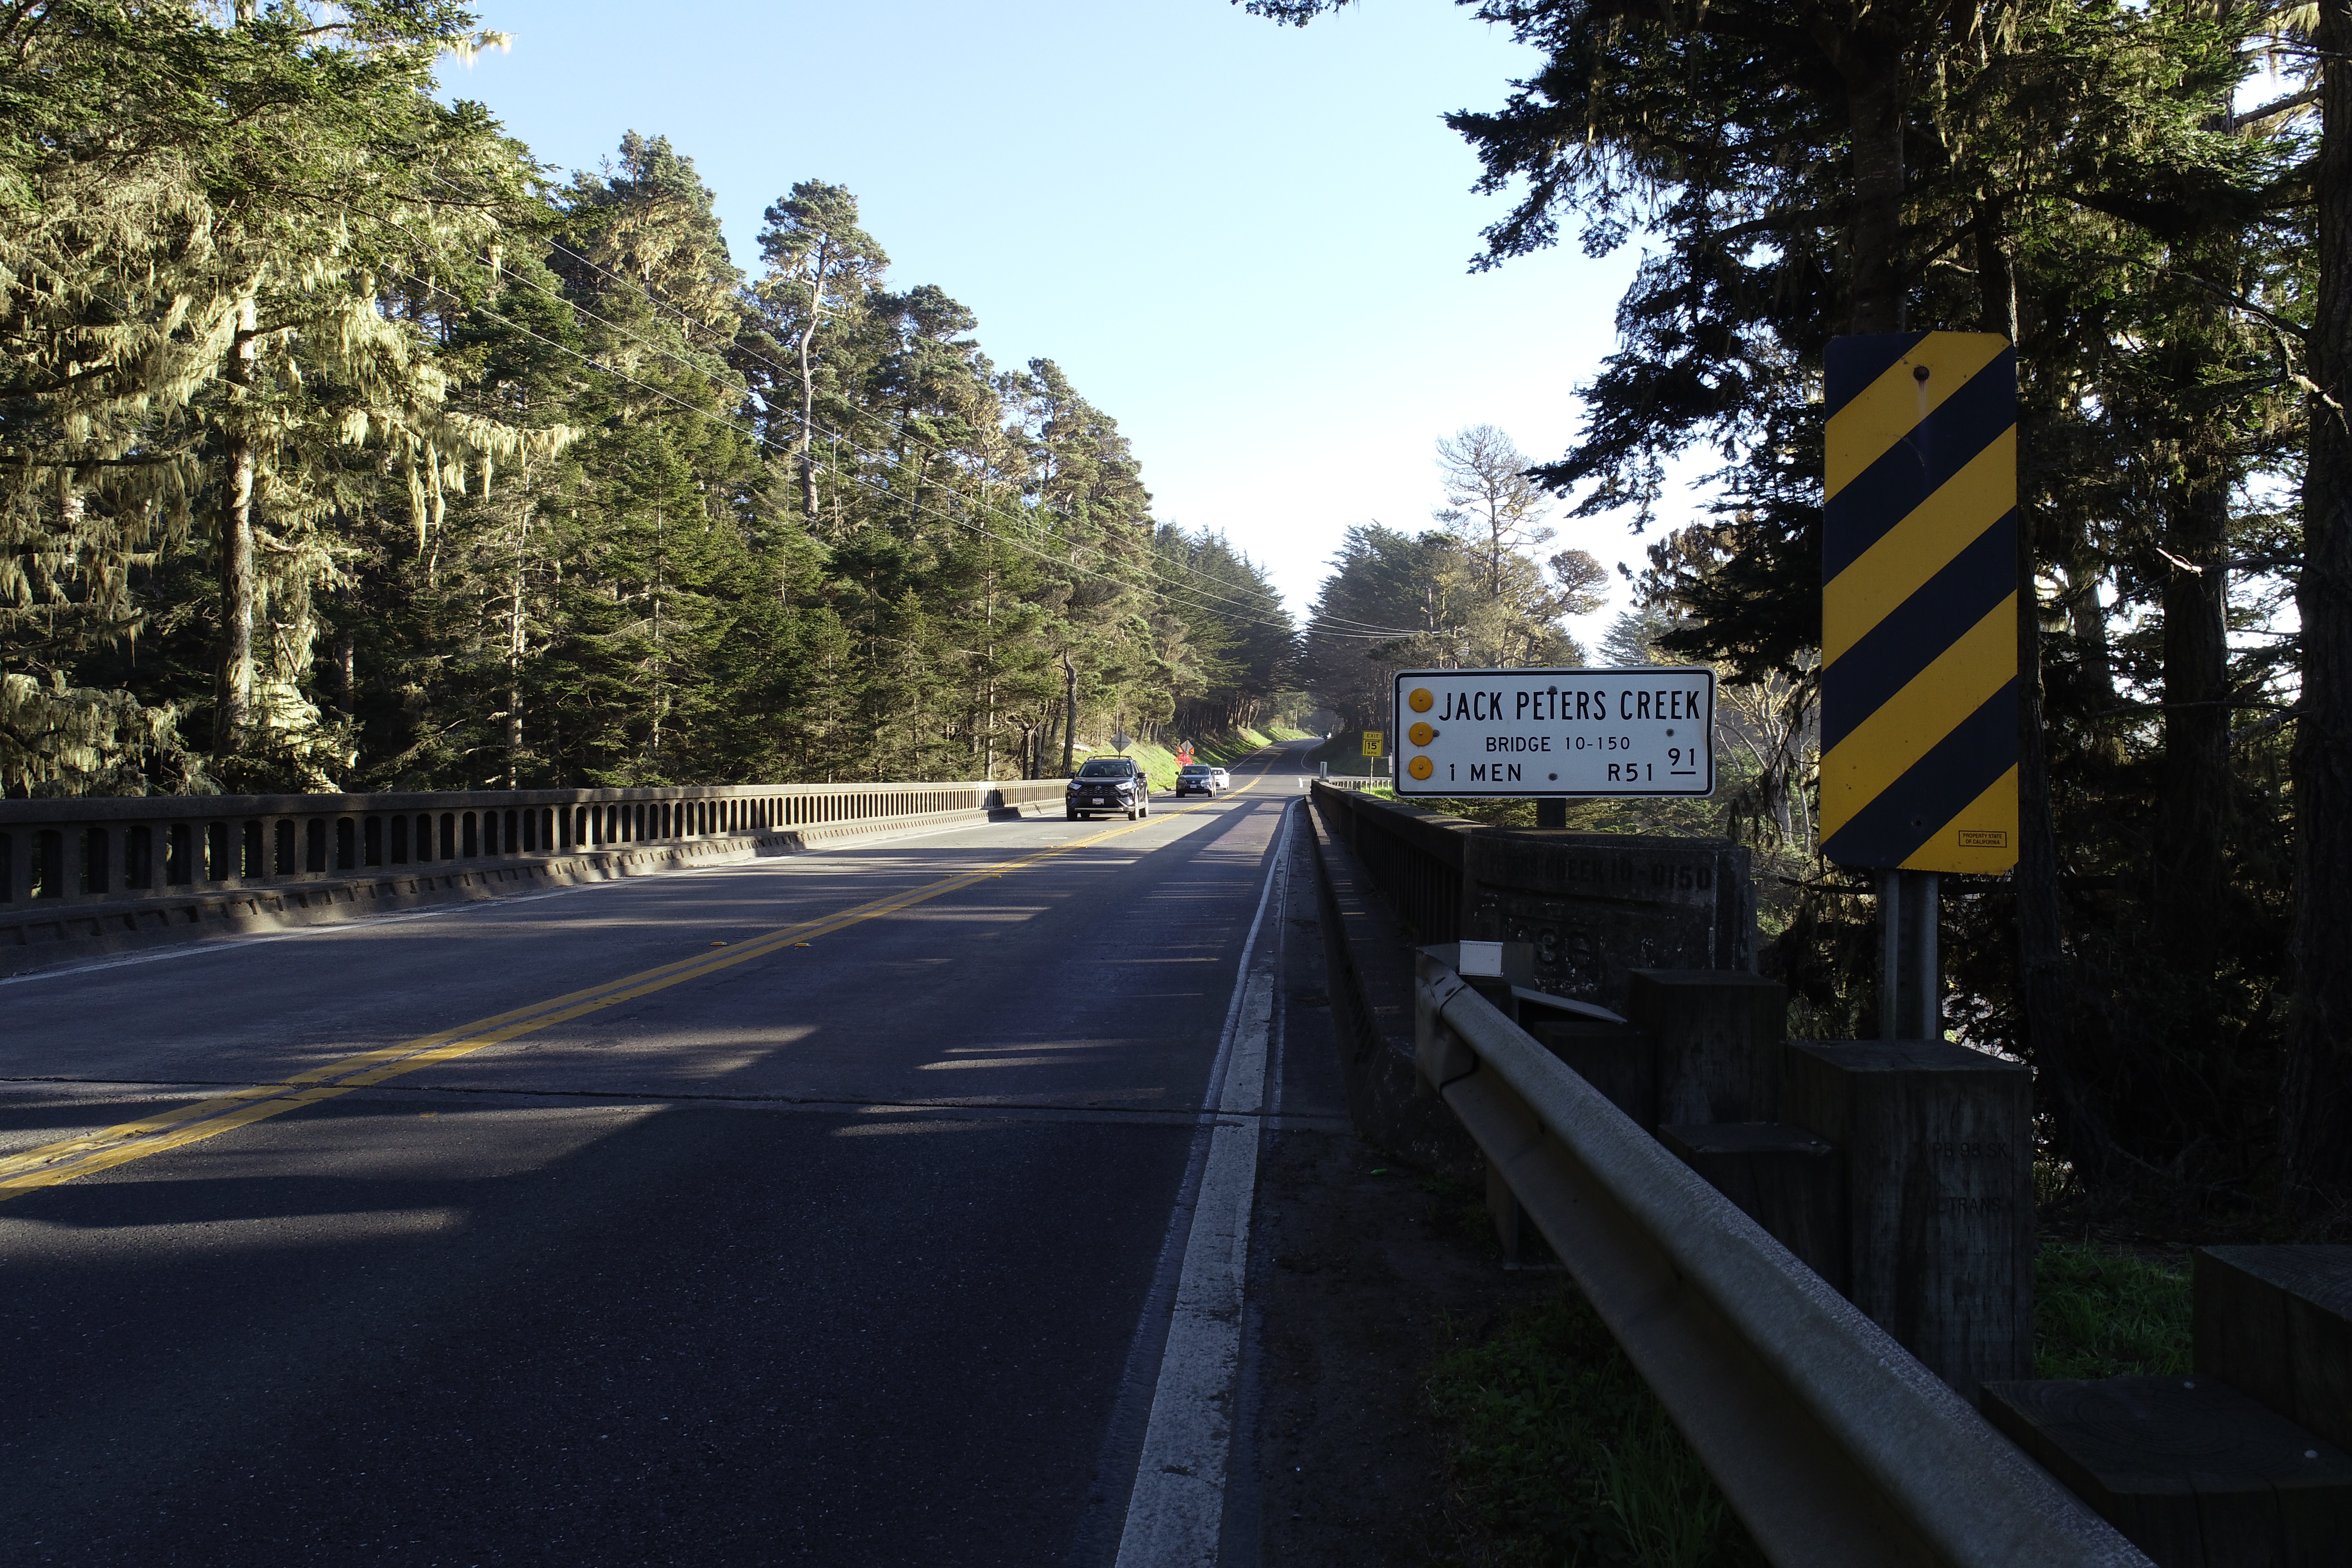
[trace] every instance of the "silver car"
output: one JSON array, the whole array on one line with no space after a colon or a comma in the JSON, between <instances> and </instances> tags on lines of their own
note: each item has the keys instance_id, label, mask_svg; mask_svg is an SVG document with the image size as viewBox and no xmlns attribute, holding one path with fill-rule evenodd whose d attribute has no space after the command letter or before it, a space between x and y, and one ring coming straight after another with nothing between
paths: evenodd
<instances>
[{"instance_id":1,"label":"silver car","mask_svg":"<svg viewBox=\"0 0 2352 1568\"><path fill-rule=\"evenodd\" d=\"M1213 796L1225 784L1221 778L1222 771L1208 764L1190 763L1181 768L1177 776L1174 793L1179 797L1193 794Z\"/></svg>"}]
</instances>

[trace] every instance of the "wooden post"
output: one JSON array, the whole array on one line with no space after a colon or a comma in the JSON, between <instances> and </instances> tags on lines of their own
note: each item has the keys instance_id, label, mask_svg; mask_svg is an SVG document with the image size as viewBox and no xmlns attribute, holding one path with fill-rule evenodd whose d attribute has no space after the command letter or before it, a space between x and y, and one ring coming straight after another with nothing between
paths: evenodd
<instances>
[{"instance_id":1,"label":"wooden post","mask_svg":"<svg viewBox=\"0 0 2352 1568\"><path fill-rule=\"evenodd\" d=\"M1779 1115L1787 995L1781 984L1743 972L1722 970L1635 970L1630 976L1628 1020L1656 1040L1655 1116L1659 1123L1705 1123L1771 1121Z\"/></svg>"},{"instance_id":2,"label":"wooden post","mask_svg":"<svg viewBox=\"0 0 2352 1568\"><path fill-rule=\"evenodd\" d=\"M1778 1122L1738 1122L1709 1125L1665 1124L1656 1129L1660 1142L1726 1196L1833 1289L1845 1293L1848 1219L1844 1162L1836 1147L1801 1127Z\"/></svg>"},{"instance_id":3,"label":"wooden post","mask_svg":"<svg viewBox=\"0 0 2352 1568\"><path fill-rule=\"evenodd\" d=\"M2352 1449L2352 1246L2277 1246L2200 1247L2193 1258L2193 1334L2195 1366L2200 1374L2221 1377L2277 1412L2346 1449Z\"/></svg>"},{"instance_id":4,"label":"wooden post","mask_svg":"<svg viewBox=\"0 0 2352 1568\"><path fill-rule=\"evenodd\" d=\"M2032 1079L2029 1068L1961 1046L1925 1042L1792 1042L1786 1047L1782 1115L1846 1151L1848 1203L1848 1298L1964 1397L1974 1400L1980 1382L2029 1377L2032 1365L2032 1194L2031 1174Z\"/></svg>"},{"instance_id":5,"label":"wooden post","mask_svg":"<svg viewBox=\"0 0 2352 1568\"><path fill-rule=\"evenodd\" d=\"M1530 1035L1648 1132L1656 1129L1656 1042L1647 1032L1628 1026L1594 1022L1552 1021L1536 1017L1521 1023Z\"/></svg>"},{"instance_id":6,"label":"wooden post","mask_svg":"<svg viewBox=\"0 0 2352 1568\"><path fill-rule=\"evenodd\" d=\"M1986 1387L1980 1402L1987 1418L2162 1566L2280 1565L2344 1564L2352 1533L2352 1458L2216 1377L2135 1376L2098 1380L2000 1383Z\"/></svg>"}]
</instances>

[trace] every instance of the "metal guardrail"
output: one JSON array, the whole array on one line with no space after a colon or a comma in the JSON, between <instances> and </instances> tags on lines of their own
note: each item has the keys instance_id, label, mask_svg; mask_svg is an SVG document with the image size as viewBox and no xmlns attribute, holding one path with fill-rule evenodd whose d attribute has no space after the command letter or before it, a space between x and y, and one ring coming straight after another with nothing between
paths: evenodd
<instances>
[{"instance_id":1,"label":"metal guardrail","mask_svg":"<svg viewBox=\"0 0 2352 1568\"><path fill-rule=\"evenodd\" d=\"M93 797L0 801L0 916L243 889L287 888L399 868L523 860L640 845L690 846L801 828L824 837L869 826L1060 800L1065 780L985 783L908 783L298 795Z\"/></svg>"},{"instance_id":2,"label":"metal guardrail","mask_svg":"<svg viewBox=\"0 0 2352 1568\"><path fill-rule=\"evenodd\" d=\"M1811 1567L1924 1563L2008 1568L2100 1564L2147 1566L2148 1559L1992 1427L1890 1337L1603 1096L1434 957L1421 955L1415 986L1417 1068L1469 1131L1580 1287L1773 1563Z\"/></svg>"}]
</instances>

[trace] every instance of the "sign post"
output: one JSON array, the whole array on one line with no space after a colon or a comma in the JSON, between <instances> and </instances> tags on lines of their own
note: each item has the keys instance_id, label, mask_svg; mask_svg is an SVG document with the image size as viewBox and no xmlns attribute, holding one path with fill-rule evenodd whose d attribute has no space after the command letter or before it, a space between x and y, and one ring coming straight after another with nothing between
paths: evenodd
<instances>
[{"instance_id":1,"label":"sign post","mask_svg":"<svg viewBox=\"0 0 2352 1568\"><path fill-rule=\"evenodd\" d=\"M1998 874L2014 867L2018 843L2016 399L2014 351L1997 333L1910 332L1833 338L1826 352L1821 804L1823 852L1832 862L1876 872L1882 928L1882 1034L1892 1040L1942 1037L1937 945L1937 878L1941 872Z\"/></svg>"},{"instance_id":2,"label":"sign post","mask_svg":"<svg viewBox=\"0 0 2352 1568\"><path fill-rule=\"evenodd\" d=\"M1705 667L1661 667L1634 669L1547 668L1407 670L1396 674L1395 697L1401 725L1396 790L1401 796L1503 796L1565 799L1582 796L1706 796L1715 791L1715 673Z\"/></svg>"}]
</instances>

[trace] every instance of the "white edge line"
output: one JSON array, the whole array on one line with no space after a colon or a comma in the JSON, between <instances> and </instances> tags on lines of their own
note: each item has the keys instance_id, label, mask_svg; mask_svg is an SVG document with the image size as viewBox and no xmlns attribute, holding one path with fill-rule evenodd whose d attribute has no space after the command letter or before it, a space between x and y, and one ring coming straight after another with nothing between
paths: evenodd
<instances>
[{"instance_id":1,"label":"white edge line","mask_svg":"<svg viewBox=\"0 0 2352 1568\"><path fill-rule=\"evenodd\" d=\"M1173 1568L1214 1564L1219 1548L1235 1414L1244 1286L1263 1114L1244 1114L1237 1122L1217 1121L1192 1215L1169 1333L1124 1517L1117 1568ZM1244 946L1219 1048L1204 1094L1202 1115L1219 1114L1233 1103L1237 1087L1252 1103L1237 1110L1262 1111L1276 975L1255 962L1260 931L1277 885L1287 889L1287 855L1292 801L1283 804L1267 877ZM1262 993L1267 1016L1244 1016L1246 1002ZM1260 1079L1254 1096L1234 1080L1254 1068Z\"/></svg>"}]
</instances>

